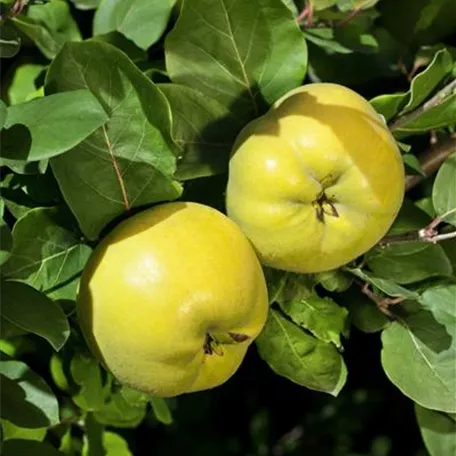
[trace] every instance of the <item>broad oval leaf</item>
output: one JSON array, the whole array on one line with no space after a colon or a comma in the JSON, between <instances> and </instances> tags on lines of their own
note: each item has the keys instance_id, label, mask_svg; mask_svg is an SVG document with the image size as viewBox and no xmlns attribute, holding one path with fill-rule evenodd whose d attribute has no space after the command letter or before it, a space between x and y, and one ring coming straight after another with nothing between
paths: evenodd
<instances>
[{"instance_id":1,"label":"broad oval leaf","mask_svg":"<svg viewBox=\"0 0 456 456\"><path fill-rule=\"evenodd\" d=\"M2 406L0 410L1 417L7 419L14 424L21 427L32 429L52 426L59 423L59 408L57 400L47 384L23 362L10 360L2 360L0 363L0 374L2 386L0 390Z\"/></svg>"},{"instance_id":2,"label":"broad oval leaf","mask_svg":"<svg viewBox=\"0 0 456 456\"><path fill-rule=\"evenodd\" d=\"M358 277L377 288L389 296L394 297L399 297L411 300L417 300L419 297L419 293L415 291L410 290L397 284L391 280L386 279L375 276L359 268L351 268L345 267L344 269L349 272Z\"/></svg>"},{"instance_id":3,"label":"broad oval leaf","mask_svg":"<svg viewBox=\"0 0 456 456\"><path fill-rule=\"evenodd\" d=\"M36 161L60 155L78 144L97 129L107 122L108 116L96 98L87 90L77 90L71 92L54 94L41 98L14 105L8 108L8 115L5 128L12 128L17 125L24 126L29 130L30 138L29 147L17 148L18 138L15 138L2 146L2 158L27 161ZM23 135L22 131L18 131L17 136Z\"/></svg>"},{"instance_id":4,"label":"broad oval leaf","mask_svg":"<svg viewBox=\"0 0 456 456\"><path fill-rule=\"evenodd\" d=\"M371 250L367 256L367 264L375 276L386 279L399 284L407 284L437 276L449 276L454 272L450 261L441 245L424 242L411 242L402 244L393 244Z\"/></svg>"},{"instance_id":5,"label":"broad oval leaf","mask_svg":"<svg viewBox=\"0 0 456 456\"><path fill-rule=\"evenodd\" d=\"M54 58L66 41L80 41L82 38L76 22L73 18L70 12L70 8L67 2L62 0L53 0L43 5L30 5L25 14L21 14L13 18L12 21L17 28L31 39L40 50L44 56L50 59Z\"/></svg>"},{"instance_id":6,"label":"broad oval leaf","mask_svg":"<svg viewBox=\"0 0 456 456\"><path fill-rule=\"evenodd\" d=\"M312 333L318 339L324 342L330 342L340 349L342 346L340 335L344 332L348 310L340 306L333 300L327 297L322 298L314 292L300 299L293 299L279 304L284 313L288 315L293 322Z\"/></svg>"},{"instance_id":7,"label":"broad oval leaf","mask_svg":"<svg viewBox=\"0 0 456 456\"><path fill-rule=\"evenodd\" d=\"M456 415L452 417L445 413L427 409L415 403L415 412L419 427L425 444L430 456L435 456L452 455L456 454Z\"/></svg>"},{"instance_id":8,"label":"broad oval leaf","mask_svg":"<svg viewBox=\"0 0 456 456\"><path fill-rule=\"evenodd\" d=\"M180 150L177 165L176 177L182 180L192 179L227 171L230 152L235 138L243 126L239 121L227 108L216 101L189 87L176 84L159 84L159 88L166 96L171 108L172 116L172 128L173 138Z\"/></svg>"},{"instance_id":9,"label":"broad oval leaf","mask_svg":"<svg viewBox=\"0 0 456 456\"><path fill-rule=\"evenodd\" d=\"M277 374L285 377L298 384L313 390L325 392L337 396L346 382L347 370L342 357L334 345L320 341L288 320L277 311L270 310L269 317L265 327L256 342L260 355Z\"/></svg>"},{"instance_id":10,"label":"broad oval leaf","mask_svg":"<svg viewBox=\"0 0 456 456\"><path fill-rule=\"evenodd\" d=\"M40 336L47 340L55 350L59 350L65 343L69 336L70 332L68 321L60 307L46 296L25 283L10 281L2 281L1 285L2 317L22 329Z\"/></svg>"},{"instance_id":11,"label":"broad oval leaf","mask_svg":"<svg viewBox=\"0 0 456 456\"><path fill-rule=\"evenodd\" d=\"M420 299L422 309L391 324L382 334L383 349L381 356L383 367L389 379L407 396L424 407L451 413L456 413L456 392L455 359L454 354L456 347L456 285L433 287L424 291Z\"/></svg>"},{"instance_id":12,"label":"broad oval leaf","mask_svg":"<svg viewBox=\"0 0 456 456\"><path fill-rule=\"evenodd\" d=\"M96 12L94 17L93 34L98 35L114 31L118 31L131 40L142 49L146 49L159 40L165 30L176 0L162 0L158 1L142 0L132 0L128 1L120 0L103 0Z\"/></svg>"},{"instance_id":13,"label":"broad oval leaf","mask_svg":"<svg viewBox=\"0 0 456 456\"><path fill-rule=\"evenodd\" d=\"M48 290L64 283L79 274L84 267L91 253L91 248L81 242L77 235L67 228L71 222L72 218L67 219L66 214L55 208L38 208L29 211L17 221L13 229L13 246L10 257L3 269L3 273L6 277L23 281L40 290Z\"/></svg>"},{"instance_id":14,"label":"broad oval leaf","mask_svg":"<svg viewBox=\"0 0 456 456\"><path fill-rule=\"evenodd\" d=\"M456 153L454 153L447 158L440 168L435 179L432 192L432 199L435 210L438 216L442 217L447 222L455 226L456 226Z\"/></svg>"},{"instance_id":15,"label":"broad oval leaf","mask_svg":"<svg viewBox=\"0 0 456 456\"><path fill-rule=\"evenodd\" d=\"M83 232L91 239L95 239L108 222L134 207L175 199L181 194L181 186L173 179L176 163L174 153L170 148L171 138L170 112L166 99L156 86L133 64L123 52L110 45L99 41L91 40L81 43L67 43L61 53L54 59L47 74L46 93L83 89L89 89L98 99L110 117L108 122L70 151L51 160L51 166L67 203L77 218Z\"/></svg>"},{"instance_id":16,"label":"broad oval leaf","mask_svg":"<svg viewBox=\"0 0 456 456\"><path fill-rule=\"evenodd\" d=\"M272 103L288 91L300 85L304 79L307 61L307 53L305 40L290 10L281 1L271 0L255 0L244 2L233 0L192 0L184 1L180 15L175 27L168 35L165 42L165 54L168 71L173 82L190 86L215 99L231 109L240 119L247 120L258 115L263 108L261 98L265 99L267 103Z\"/></svg>"}]
</instances>

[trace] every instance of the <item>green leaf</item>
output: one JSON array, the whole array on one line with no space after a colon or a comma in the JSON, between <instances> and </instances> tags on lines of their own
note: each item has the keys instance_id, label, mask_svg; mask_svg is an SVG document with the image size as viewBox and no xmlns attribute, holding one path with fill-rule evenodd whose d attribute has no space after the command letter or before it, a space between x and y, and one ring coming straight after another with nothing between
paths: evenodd
<instances>
[{"instance_id":1,"label":"green leaf","mask_svg":"<svg viewBox=\"0 0 456 456\"><path fill-rule=\"evenodd\" d=\"M391 120L397 115L407 113L415 109L425 102L427 98L431 96L435 90L452 69L452 58L450 54L446 49L442 49L435 54L431 63L411 81L410 89L405 93L401 93L385 95L380 95L369 101L377 111L384 116L387 122Z\"/></svg>"},{"instance_id":2,"label":"green leaf","mask_svg":"<svg viewBox=\"0 0 456 456\"><path fill-rule=\"evenodd\" d=\"M7 92L10 105L22 103L31 99L30 97L35 95L37 90L36 80L43 71L46 66L33 63L25 63L18 67L15 71Z\"/></svg>"},{"instance_id":3,"label":"green leaf","mask_svg":"<svg viewBox=\"0 0 456 456\"><path fill-rule=\"evenodd\" d=\"M167 404L165 399L157 397L151 397L150 402L151 406L156 419L160 422L166 425L172 424L173 420L171 412Z\"/></svg>"},{"instance_id":4,"label":"green leaf","mask_svg":"<svg viewBox=\"0 0 456 456\"><path fill-rule=\"evenodd\" d=\"M104 426L97 422L94 418L92 413L88 413L85 420L85 434L83 440L82 456L102 455L105 456L106 453L103 447L102 434L103 436Z\"/></svg>"},{"instance_id":5,"label":"green leaf","mask_svg":"<svg viewBox=\"0 0 456 456\"><path fill-rule=\"evenodd\" d=\"M59 423L59 408L57 400L51 390L46 383L25 364L19 361L7 360L2 360L0 363L0 374L2 387L0 391L2 406L0 410L0 417L8 420L17 426L31 429L35 429L52 426Z\"/></svg>"},{"instance_id":6,"label":"green leaf","mask_svg":"<svg viewBox=\"0 0 456 456\"><path fill-rule=\"evenodd\" d=\"M0 130L3 129L4 125L5 125L8 113L8 109L6 104L1 100L0 101Z\"/></svg>"},{"instance_id":7,"label":"green leaf","mask_svg":"<svg viewBox=\"0 0 456 456\"><path fill-rule=\"evenodd\" d=\"M214 98L226 106L241 119L248 120L258 115L262 109L261 98L271 103L290 90L300 85L305 75L307 59L307 52L304 38L290 10L281 2L274 0L254 0L247 2L238 2L234 0L193 0L183 2L183 7L176 25L167 36L165 43L165 53L168 72L173 82L190 86L209 96Z\"/></svg>"},{"instance_id":8,"label":"green leaf","mask_svg":"<svg viewBox=\"0 0 456 456\"><path fill-rule=\"evenodd\" d=\"M2 198L0 201L0 265L3 265L9 258L12 246L12 235L10 230L3 217L4 211L4 202Z\"/></svg>"},{"instance_id":9,"label":"green leaf","mask_svg":"<svg viewBox=\"0 0 456 456\"><path fill-rule=\"evenodd\" d=\"M367 283L372 285L387 295L393 297L399 297L412 300L416 300L419 298L419 294L417 292L409 290L397 284L392 281L371 275L362 270L358 268L347 268L346 266L345 270L362 279Z\"/></svg>"},{"instance_id":10,"label":"green leaf","mask_svg":"<svg viewBox=\"0 0 456 456\"><path fill-rule=\"evenodd\" d=\"M421 167L420 163L418 159L414 154L410 153L406 153L402 155L402 158L406 168L406 173L409 174L408 171L412 171L413 174L417 174L426 177L426 175L423 171Z\"/></svg>"},{"instance_id":11,"label":"green leaf","mask_svg":"<svg viewBox=\"0 0 456 456\"><path fill-rule=\"evenodd\" d=\"M341 303L347 307L349 321L357 328L361 331L367 333L374 333L380 331L385 328L390 324L390 321L386 315L379 310L373 301L359 291L356 292L353 288L341 296Z\"/></svg>"},{"instance_id":12,"label":"green leaf","mask_svg":"<svg viewBox=\"0 0 456 456\"><path fill-rule=\"evenodd\" d=\"M281 315L281 313L270 309L269 317L265 327L256 342L260 355L277 374L285 377L298 384L313 390L325 392L337 396L345 383L347 375L347 371L342 357L334 345L320 341L304 331Z\"/></svg>"},{"instance_id":13,"label":"green leaf","mask_svg":"<svg viewBox=\"0 0 456 456\"><path fill-rule=\"evenodd\" d=\"M406 106L403 108L402 113L406 113L415 109L423 103L433 93L435 89L452 70L453 60L450 54L446 49L442 49L435 54L434 58L427 68L414 77L411 83L409 93L409 100Z\"/></svg>"},{"instance_id":14,"label":"green leaf","mask_svg":"<svg viewBox=\"0 0 456 456\"><path fill-rule=\"evenodd\" d=\"M16 223L13 229L13 247L10 258L4 267L3 274L11 279L21 280L38 289L45 290L55 287L71 279L82 271L91 253L91 248L80 241L78 234L72 232L66 227L71 227L72 218L68 218L64 212L55 208L38 208L30 211Z\"/></svg>"},{"instance_id":15,"label":"green leaf","mask_svg":"<svg viewBox=\"0 0 456 456\"><path fill-rule=\"evenodd\" d=\"M1 425L3 433L3 437L4 441L12 439L33 440L40 441L44 440L47 431L46 427L33 429L17 426L13 423L5 419L1 419Z\"/></svg>"},{"instance_id":16,"label":"green leaf","mask_svg":"<svg viewBox=\"0 0 456 456\"><path fill-rule=\"evenodd\" d=\"M351 48L344 45L334 38L335 34L334 29L327 27L318 28L310 29L304 32L304 35L308 41L309 41L331 53L350 54L354 51Z\"/></svg>"},{"instance_id":17,"label":"green leaf","mask_svg":"<svg viewBox=\"0 0 456 456\"><path fill-rule=\"evenodd\" d=\"M69 6L67 2L62 0L53 0L43 5L30 6L27 10L27 15L22 14L12 19L14 25L32 40L47 59L53 59L67 41L79 41L82 39L77 25L71 15Z\"/></svg>"},{"instance_id":18,"label":"green leaf","mask_svg":"<svg viewBox=\"0 0 456 456\"><path fill-rule=\"evenodd\" d=\"M163 0L152 2L148 0L132 0L128 2L121 0L103 0L96 12L94 17L93 34L96 35L107 33L113 31L118 31L131 40L140 48L146 49L159 40L166 28L175 2L175 0Z\"/></svg>"},{"instance_id":19,"label":"green leaf","mask_svg":"<svg viewBox=\"0 0 456 456\"><path fill-rule=\"evenodd\" d=\"M318 273L315 276L316 281L328 291L333 292L338 292L340 293L346 291L351 285L353 281L353 278L339 269L334 270L326 271Z\"/></svg>"},{"instance_id":20,"label":"green leaf","mask_svg":"<svg viewBox=\"0 0 456 456\"><path fill-rule=\"evenodd\" d=\"M280 306L284 313L290 317L293 322L312 333L318 339L324 342L332 342L336 347L341 348L342 344L339 336L344 332L348 311L330 298L326 297L319 297L314 290L309 295L300 299L295 299L285 302L279 302Z\"/></svg>"},{"instance_id":21,"label":"green leaf","mask_svg":"<svg viewBox=\"0 0 456 456\"><path fill-rule=\"evenodd\" d=\"M456 420L445 413L427 409L415 403L415 412L419 427L425 444L430 456L439 456L456 454Z\"/></svg>"},{"instance_id":22,"label":"green leaf","mask_svg":"<svg viewBox=\"0 0 456 456\"><path fill-rule=\"evenodd\" d=\"M101 41L110 44L114 46L123 52L134 62L143 61L147 61L147 52L141 49L119 32L114 31L106 34L98 35L92 38L95 41Z\"/></svg>"},{"instance_id":23,"label":"green leaf","mask_svg":"<svg viewBox=\"0 0 456 456\"><path fill-rule=\"evenodd\" d=\"M106 393L105 388L102 382L100 366L98 362L94 358L86 356L82 354L78 354L71 360L70 369L72 378L81 388L77 394L73 395L72 399L79 407L86 411L92 411L102 409L104 406Z\"/></svg>"},{"instance_id":24,"label":"green leaf","mask_svg":"<svg viewBox=\"0 0 456 456\"><path fill-rule=\"evenodd\" d=\"M366 258L367 264L375 276L393 281L399 284L407 284L423 280L430 277L451 275L453 271L452 265L445 253L444 249L439 244L431 244L427 242L412 242L401 244L394 244L378 247L370 251Z\"/></svg>"},{"instance_id":25,"label":"green leaf","mask_svg":"<svg viewBox=\"0 0 456 456\"><path fill-rule=\"evenodd\" d=\"M91 90L108 113L110 120L85 140L65 154L51 160L51 165L65 199L76 217L83 232L91 239L95 239L106 224L129 209L157 202L176 199L181 194L181 186L172 178L177 163L171 147L171 126L169 107L164 96L148 78L120 51L111 45L93 40L82 43L68 43L52 63L47 74L46 92L66 91L84 88Z\"/></svg>"},{"instance_id":26,"label":"green leaf","mask_svg":"<svg viewBox=\"0 0 456 456\"><path fill-rule=\"evenodd\" d=\"M456 124L456 92L448 97L441 103L425 111L416 118L411 120L400 126L396 131L397 133L403 135L424 132L434 129L442 128L454 125Z\"/></svg>"},{"instance_id":27,"label":"green leaf","mask_svg":"<svg viewBox=\"0 0 456 456\"><path fill-rule=\"evenodd\" d=\"M447 158L440 168L435 179L432 192L432 199L434 207L438 216L442 217L446 222L456 226L456 154L453 154Z\"/></svg>"},{"instance_id":28,"label":"green leaf","mask_svg":"<svg viewBox=\"0 0 456 456\"><path fill-rule=\"evenodd\" d=\"M28 456L32 455L47 456L63 456L63 454L59 451L46 442L40 442L29 440L13 439L15 440L9 440L4 443L2 447L2 456Z\"/></svg>"},{"instance_id":29,"label":"green leaf","mask_svg":"<svg viewBox=\"0 0 456 456\"><path fill-rule=\"evenodd\" d=\"M93 418L92 414L89 413L85 421L87 430L83 441L82 456L133 456L129 449L127 442L119 435L109 431L105 431L104 426L100 424Z\"/></svg>"},{"instance_id":30,"label":"green leaf","mask_svg":"<svg viewBox=\"0 0 456 456\"><path fill-rule=\"evenodd\" d=\"M337 4L339 0L311 0L311 3L315 11L320 11L331 7Z\"/></svg>"},{"instance_id":31,"label":"green leaf","mask_svg":"<svg viewBox=\"0 0 456 456\"><path fill-rule=\"evenodd\" d=\"M2 146L2 158L17 160L35 161L60 155L74 147L108 121L108 116L94 95L89 90L76 90L71 92L55 94L8 107L8 115L5 127L12 128L17 124L24 126L29 130L31 143L21 150L16 148L17 138L15 137ZM19 129L18 135L23 134Z\"/></svg>"},{"instance_id":32,"label":"green leaf","mask_svg":"<svg viewBox=\"0 0 456 456\"><path fill-rule=\"evenodd\" d=\"M176 176L179 180L184 180L207 176L227 171L229 157L233 142L243 125L232 115L228 109L214 100L188 87L175 84L159 84L159 88L165 94L171 107L172 117L172 126L173 138L179 148Z\"/></svg>"},{"instance_id":33,"label":"green leaf","mask_svg":"<svg viewBox=\"0 0 456 456\"><path fill-rule=\"evenodd\" d=\"M11 25L12 24L8 22L1 25L0 30L0 58L12 58L19 52L21 44L21 39L16 28Z\"/></svg>"},{"instance_id":34,"label":"green leaf","mask_svg":"<svg viewBox=\"0 0 456 456\"><path fill-rule=\"evenodd\" d=\"M103 435L103 446L106 452L106 456L133 456L130 450L127 442L124 438L117 434L112 432L106 431Z\"/></svg>"},{"instance_id":35,"label":"green leaf","mask_svg":"<svg viewBox=\"0 0 456 456\"><path fill-rule=\"evenodd\" d=\"M136 402L131 400L131 398L126 399L124 394L120 391L117 391L110 396L109 400L102 409L97 410L94 415L98 422L105 425L127 428L132 428L136 427L141 423L145 416L147 402L141 401Z\"/></svg>"},{"instance_id":36,"label":"green leaf","mask_svg":"<svg viewBox=\"0 0 456 456\"><path fill-rule=\"evenodd\" d=\"M69 336L70 332L68 321L60 307L44 295L28 285L20 282L2 281L1 287L2 303L2 317L24 330L36 334L45 339L52 345L55 350L60 350L65 343Z\"/></svg>"},{"instance_id":37,"label":"green leaf","mask_svg":"<svg viewBox=\"0 0 456 456\"><path fill-rule=\"evenodd\" d=\"M382 334L383 349L381 358L383 367L389 379L407 396L424 407L451 413L456 413L456 385L454 373L454 352L456 348L456 309L454 305L456 298L456 285L431 287L424 291L420 299L422 307L416 312L405 316L398 321L392 323Z\"/></svg>"}]
</instances>

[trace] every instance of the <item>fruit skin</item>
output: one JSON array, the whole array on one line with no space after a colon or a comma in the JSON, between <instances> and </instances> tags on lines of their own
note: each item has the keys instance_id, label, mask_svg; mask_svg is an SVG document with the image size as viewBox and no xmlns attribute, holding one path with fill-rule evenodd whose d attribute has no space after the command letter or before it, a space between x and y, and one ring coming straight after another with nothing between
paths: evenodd
<instances>
[{"instance_id":1,"label":"fruit skin","mask_svg":"<svg viewBox=\"0 0 456 456\"><path fill-rule=\"evenodd\" d=\"M169 397L184 393L212 388L223 383L234 374L245 356L248 347L263 328L267 317L268 303L266 284L261 266L251 245L237 226L223 214L207 206L195 203L175 202L160 205L133 216L118 225L97 247L83 272L77 300L77 309L82 330L93 352L122 383L156 396ZM208 345L208 334L220 343Z\"/></svg>"},{"instance_id":2,"label":"fruit skin","mask_svg":"<svg viewBox=\"0 0 456 456\"><path fill-rule=\"evenodd\" d=\"M404 169L400 153L394 139L382 119L364 98L351 90L340 85L327 83L313 83L293 90L277 101L265 115L253 121L242 130L235 143L230 161L226 201L227 213L242 229L253 244L263 264L274 268L303 273L319 272L334 269L354 259L375 245L386 233L394 220L402 203L404 191Z\"/></svg>"}]
</instances>

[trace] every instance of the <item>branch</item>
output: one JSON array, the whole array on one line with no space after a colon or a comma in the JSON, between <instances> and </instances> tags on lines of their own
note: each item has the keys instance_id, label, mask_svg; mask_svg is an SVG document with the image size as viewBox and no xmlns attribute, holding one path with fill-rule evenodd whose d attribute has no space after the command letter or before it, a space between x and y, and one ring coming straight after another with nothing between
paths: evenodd
<instances>
[{"instance_id":1,"label":"branch","mask_svg":"<svg viewBox=\"0 0 456 456\"><path fill-rule=\"evenodd\" d=\"M399 129L404 125L411 122L417 118L425 112L437 106L443 102L447 96L451 95L456 88L456 79L449 83L424 104L411 112L400 117L390 124L389 128L393 132Z\"/></svg>"},{"instance_id":2,"label":"branch","mask_svg":"<svg viewBox=\"0 0 456 456\"><path fill-rule=\"evenodd\" d=\"M390 318L394 318L394 316L389 309L389 306L399 304L406 299L402 297L392 298L386 297L386 298L378 296L369 288L369 284L365 283L361 289L362 293L366 295L368 298L374 302L379 310Z\"/></svg>"},{"instance_id":3,"label":"branch","mask_svg":"<svg viewBox=\"0 0 456 456\"><path fill-rule=\"evenodd\" d=\"M437 243L449 239L456 238L456 231L440 234L437 230L438 225L444 222L444 218L451 214L456 212L456 208L455 208L438 217L435 218L424 228L414 232L405 233L400 235L387 236L380 241L378 245L384 247L392 244L396 244L422 241L423 242Z\"/></svg>"},{"instance_id":4,"label":"branch","mask_svg":"<svg viewBox=\"0 0 456 456\"><path fill-rule=\"evenodd\" d=\"M430 148L419 157L421 168L425 175L410 175L405 177L405 186L407 191L414 187L426 178L434 174L449 155L456 152L456 135Z\"/></svg>"}]
</instances>

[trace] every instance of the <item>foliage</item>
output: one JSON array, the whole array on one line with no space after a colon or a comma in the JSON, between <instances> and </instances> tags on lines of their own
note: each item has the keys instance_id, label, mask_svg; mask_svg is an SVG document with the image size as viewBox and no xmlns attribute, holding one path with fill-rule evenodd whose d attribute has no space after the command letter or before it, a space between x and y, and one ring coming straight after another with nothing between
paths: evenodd
<instances>
[{"instance_id":1,"label":"foliage","mask_svg":"<svg viewBox=\"0 0 456 456\"><path fill-rule=\"evenodd\" d=\"M178 429L186 443L185 418L180 411L191 407L191 415L202 422L209 399L221 400L218 392L199 393L194 403L188 397L167 400L151 397L120 384L91 356L82 338L74 310L79 277L95 245L113 226L136 211L160 202L179 199L196 200L222 210L229 152L237 134L248 121L264 113L281 95L305 82L332 81L350 86L369 99L400 143L407 174L407 194L402 208L387 237L362 257L336 271L305 276L266 269L271 307L268 322L248 360L264 378L276 378L264 368L268 364L298 397L299 391L314 390L305 397L322 407L321 416L309 410L298 433L271 441L269 410L260 401L250 423L248 450L235 439L227 440L224 454L299 454L307 449L301 433L328 422L325 413L351 413L361 402L374 409L376 404L353 387L351 378L362 372L365 360L347 361L353 352L377 360L390 382L415 406L417 423L430 456L453 455L456 436L456 235L456 51L447 40L456 20L453 1L263 0L153 0L1 1L2 98L0 102L1 180L0 225L1 302L1 431L3 456L38 455L142 455L131 434L144 426L171 437L165 429ZM360 451L346 436L363 430L361 418L353 428L337 428L342 437L326 455L394 454L379 439ZM195 450L195 455L215 454L209 439ZM246 384L254 398L262 379L249 377ZM238 395L236 377L221 392ZM381 344L366 354L362 345L373 338ZM312 436L307 438L308 449L313 450ZM178 439L168 447L179 449Z\"/></svg>"}]
</instances>

